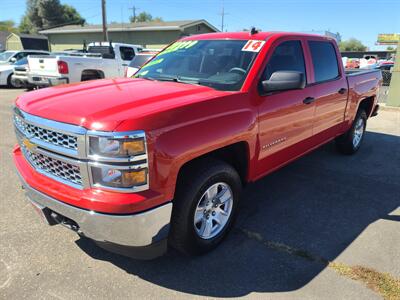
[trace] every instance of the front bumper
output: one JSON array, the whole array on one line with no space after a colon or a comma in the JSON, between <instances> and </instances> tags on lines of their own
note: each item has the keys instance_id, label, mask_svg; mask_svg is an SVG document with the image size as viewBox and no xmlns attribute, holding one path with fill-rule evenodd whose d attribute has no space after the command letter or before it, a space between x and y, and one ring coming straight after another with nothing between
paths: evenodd
<instances>
[{"instance_id":1,"label":"front bumper","mask_svg":"<svg viewBox=\"0 0 400 300\"><path fill-rule=\"evenodd\" d=\"M38 86L45 87L52 86L56 86L62 84L68 84L69 82L69 78L65 77L59 77L42 75L29 73L28 76L28 82L33 85Z\"/></svg>"},{"instance_id":2,"label":"front bumper","mask_svg":"<svg viewBox=\"0 0 400 300\"><path fill-rule=\"evenodd\" d=\"M166 241L169 231L169 226L172 209L172 203L170 202L156 208L140 213L126 215L106 214L82 209L66 204L44 194L28 185L20 175L22 184L26 192L28 200L38 209L42 212L50 225L59 224L65 225L79 234L94 240L99 246L111 251L138 259L150 259L161 255L166 251L167 247Z\"/></svg>"}]
</instances>

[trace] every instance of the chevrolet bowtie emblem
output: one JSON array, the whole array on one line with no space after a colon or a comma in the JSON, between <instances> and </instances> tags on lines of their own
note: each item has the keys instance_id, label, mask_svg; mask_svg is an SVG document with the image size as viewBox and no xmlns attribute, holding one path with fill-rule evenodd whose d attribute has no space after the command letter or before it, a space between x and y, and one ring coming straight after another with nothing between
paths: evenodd
<instances>
[{"instance_id":1,"label":"chevrolet bowtie emblem","mask_svg":"<svg viewBox=\"0 0 400 300\"><path fill-rule=\"evenodd\" d=\"M36 149L37 147L37 145L31 142L29 139L25 138L24 138L22 142L23 142L24 146L29 150L32 151Z\"/></svg>"}]
</instances>

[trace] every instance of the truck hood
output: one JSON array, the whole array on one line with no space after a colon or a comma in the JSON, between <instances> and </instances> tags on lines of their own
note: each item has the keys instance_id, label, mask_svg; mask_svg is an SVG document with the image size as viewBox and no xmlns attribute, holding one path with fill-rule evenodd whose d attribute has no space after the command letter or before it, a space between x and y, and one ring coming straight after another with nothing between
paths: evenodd
<instances>
[{"instance_id":1,"label":"truck hood","mask_svg":"<svg viewBox=\"0 0 400 300\"><path fill-rule=\"evenodd\" d=\"M130 120L188 104L224 95L229 92L217 91L208 87L181 83L153 81L138 79L120 78L122 79L112 79L98 80L82 83L56 86L22 94L16 101L16 106L27 113L48 119L81 126L91 130L113 131L123 121Z\"/></svg>"}]
</instances>

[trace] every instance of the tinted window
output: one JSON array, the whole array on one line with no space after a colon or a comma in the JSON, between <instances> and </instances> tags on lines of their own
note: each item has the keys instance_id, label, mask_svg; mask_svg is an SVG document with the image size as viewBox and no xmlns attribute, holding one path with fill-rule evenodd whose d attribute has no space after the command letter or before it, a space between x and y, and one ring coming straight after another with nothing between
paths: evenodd
<instances>
[{"instance_id":1,"label":"tinted window","mask_svg":"<svg viewBox=\"0 0 400 300\"><path fill-rule=\"evenodd\" d=\"M131 67L139 68L140 67L155 55L151 54L147 54L149 55L139 55L135 56L131 62L129 64L130 68Z\"/></svg>"},{"instance_id":2,"label":"tinted window","mask_svg":"<svg viewBox=\"0 0 400 300\"><path fill-rule=\"evenodd\" d=\"M279 71L297 71L302 73L306 75L303 52L302 47L300 41L286 41L277 46L268 62L263 78L263 80L268 80L274 72Z\"/></svg>"},{"instance_id":3,"label":"tinted window","mask_svg":"<svg viewBox=\"0 0 400 300\"><path fill-rule=\"evenodd\" d=\"M20 52L14 56L16 58L16 62L17 61L27 56L29 54L26 52Z\"/></svg>"},{"instance_id":4,"label":"tinted window","mask_svg":"<svg viewBox=\"0 0 400 300\"><path fill-rule=\"evenodd\" d=\"M334 46L330 42L314 41L308 41L312 57L314 69L315 79L316 82L320 82L333 79L339 76L339 72L336 53Z\"/></svg>"},{"instance_id":5,"label":"tinted window","mask_svg":"<svg viewBox=\"0 0 400 300\"><path fill-rule=\"evenodd\" d=\"M161 52L149 62L144 65L139 72L135 74L135 77L146 78L150 80L171 81L176 81L187 84L205 85L218 90L222 90L231 91L240 89L247 75L258 52L248 51L242 50L249 40L189 40L187 41L177 41L165 49Z\"/></svg>"},{"instance_id":6,"label":"tinted window","mask_svg":"<svg viewBox=\"0 0 400 300\"><path fill-rule=\"evenodd\" d=\"M122 60L132 60L135 55L133 48L127 47L120 47L120 51Z\"/></svg>"}]
</instances>

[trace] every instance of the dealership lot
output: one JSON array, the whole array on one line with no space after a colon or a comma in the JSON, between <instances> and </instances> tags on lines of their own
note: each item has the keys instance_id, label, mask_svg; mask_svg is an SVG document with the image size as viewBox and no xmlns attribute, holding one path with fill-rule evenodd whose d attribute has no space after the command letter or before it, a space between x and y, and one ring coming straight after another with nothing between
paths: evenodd
<instances>
[{"instance_id":1,"label":"dealership lot","mask_svg":"<svg viewBox=\"0 0 400 300\"><path fill-rule=\"evenodd\" d=\"M125 298L185 298L189 296L222 297L266 297L281 299L315 298L332 299L354 298L380 299L380 294L361 280L351 280L349 275L341 273L338 265L348 268L359 266L369 268L378 274L388 273L391 278L400 278L400 151L400 109L386 109L369 122L367 136L359 153L354 156L344 156L337 153L331 143L275 173L247 187L244 192L240 215L233 232L218 249L202 257L192 258L182 257L173 252L164 257L149 262L135 261L98 249L90 242L59 226L51 227L45 226L25 199L12 163L11 151L15 141L11 120L12 102L23 90L0 89L1 172L0 265L0 298L86 299Z\"/></svg>"}]
</instances>

